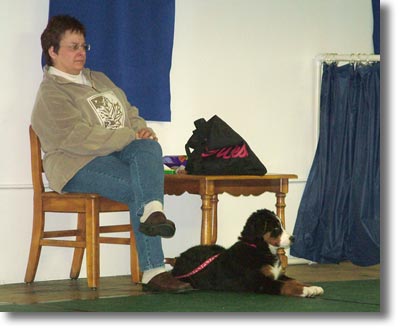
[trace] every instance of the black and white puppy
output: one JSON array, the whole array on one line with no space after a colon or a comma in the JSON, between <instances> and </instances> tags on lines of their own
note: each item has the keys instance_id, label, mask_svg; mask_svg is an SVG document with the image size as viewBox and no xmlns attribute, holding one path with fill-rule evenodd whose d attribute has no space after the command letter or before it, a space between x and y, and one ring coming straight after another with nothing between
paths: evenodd
<instances>
[{"instance_id":1,"label":"black and white puppy","mask_svg":"<svg viewBox=\"0 0 400 332\"><path fill-rule=\"evenodd\" d=\"M239 291L305 297L312 297L323 294L323 288L316 286L309 286L288 277L283 272L277 252L278 248L288 248L295 239L284 230L278 217L272 212L266 209L262 209L255 212L249 217L238 241L231 247L227 249L217 245L201 245L190 248L174 260L173 265L172 275L182 281L190 283L195 289L226 291Z\"/></svg>"}]
</instances>

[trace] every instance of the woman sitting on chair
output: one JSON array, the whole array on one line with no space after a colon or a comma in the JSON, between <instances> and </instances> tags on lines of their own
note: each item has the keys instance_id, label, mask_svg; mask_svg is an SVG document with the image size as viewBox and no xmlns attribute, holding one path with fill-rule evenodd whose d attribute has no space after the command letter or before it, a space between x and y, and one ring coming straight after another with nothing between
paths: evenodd
<instances>
[{"instance_id":1,"label":"woman sitting on chair","mask_svg":"<svg viewBox=\"0 0 400 332\"><path fill-rule=\"evenodd\" d=\"M139 116L137 108L129 104L124 92L102 73L85 68L86 54L90 48L85 39L85 28L82 23L70 16L62 15L51 18L41 37L41 42L46 64L44 71L44 77L38 92L32 115L32 127L39 137L44 153L44 170L51 188L58 192L73 192L96 193L129 206L131 222L136 238L140 269L143 273L142 283L152 290L161 291L183 291L191 289L190 285L177 280L170 273L165 271L161 237L170 238L175 234L175 224L166 218L163 212L164 178L161 147L153 130L147 126L145 120Z\"/></svg>"}]
</instances>

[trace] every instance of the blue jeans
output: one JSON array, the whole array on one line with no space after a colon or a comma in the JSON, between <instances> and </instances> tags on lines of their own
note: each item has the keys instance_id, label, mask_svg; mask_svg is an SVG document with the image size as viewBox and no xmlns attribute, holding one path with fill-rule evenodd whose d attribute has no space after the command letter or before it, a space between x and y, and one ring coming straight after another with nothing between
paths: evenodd
<instances>
[{"instance_id":1,"label":"blue jeans","mask_svg":"<svg viewBox=\"0 0 400 332\"><path fill-rule=\"evenodd\" d=\"M162 151L160 145L155 141L147 139L133 141L122 150L105 156L97 157L77 172L73 178L64 186L63 191L68 192L96 193L113 200L128 204L131 222L135 235L141 272L164 265L164 256L160 236L150 237L139 232L140 217L143 213L143 208L148 202L156 200L163 204L164 192L164 176L162 158Z\"/></svg>"}]
</instances>

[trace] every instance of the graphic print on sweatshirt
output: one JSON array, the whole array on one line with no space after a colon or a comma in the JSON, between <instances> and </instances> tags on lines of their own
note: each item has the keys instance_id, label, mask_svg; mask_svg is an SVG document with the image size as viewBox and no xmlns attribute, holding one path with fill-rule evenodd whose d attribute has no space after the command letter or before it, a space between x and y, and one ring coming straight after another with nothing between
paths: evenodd
<instances>
[{"instance_id":1,"label":"graphic print on sweatshirt","mask_svg":"<svg viewBox=\"0 0 400 332\"><path fill-rule=\"evenodd\" d=\"M117 97L112 91L110 91L97 94L92 96L87 99L88 102L97 116L102 126L108 129L118 129L124 127L125 115L125 111L121 103Z\"/></svg>"}]
</instances>

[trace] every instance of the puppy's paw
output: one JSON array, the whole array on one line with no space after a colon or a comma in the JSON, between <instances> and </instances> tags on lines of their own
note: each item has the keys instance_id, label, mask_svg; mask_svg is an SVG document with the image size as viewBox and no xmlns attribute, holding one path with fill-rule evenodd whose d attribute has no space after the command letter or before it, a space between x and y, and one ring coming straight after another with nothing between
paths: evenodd
<instances>
[{"instance_id":1,"label":"puppy's paw","mask_svg":"<svg viewBox=\"0 0 400 332\"><path fill-rule=\"evenodd\" d=\"M323 294L324 292L323 288L316 286L312 286L308 287L304 287L303 289L303 293L299 296L304 297L313 297L318 296Z\"/></svg>"}]
</instances>

